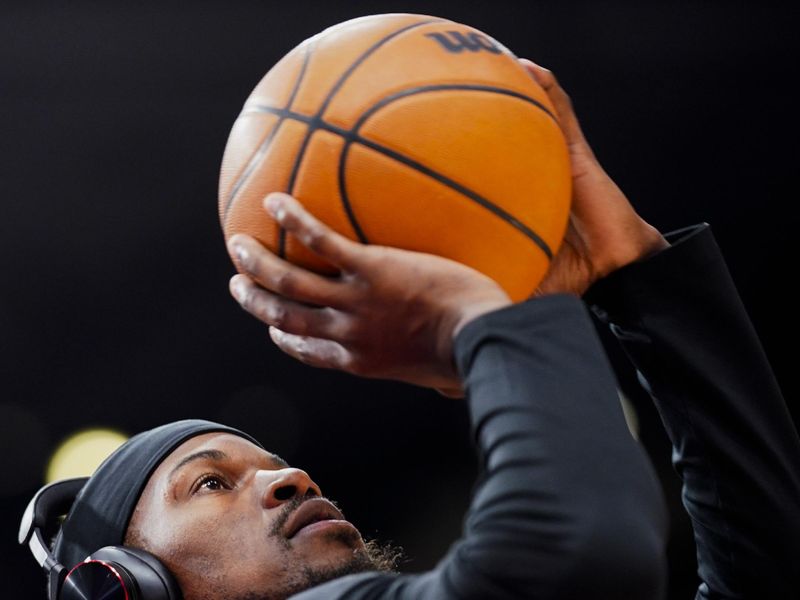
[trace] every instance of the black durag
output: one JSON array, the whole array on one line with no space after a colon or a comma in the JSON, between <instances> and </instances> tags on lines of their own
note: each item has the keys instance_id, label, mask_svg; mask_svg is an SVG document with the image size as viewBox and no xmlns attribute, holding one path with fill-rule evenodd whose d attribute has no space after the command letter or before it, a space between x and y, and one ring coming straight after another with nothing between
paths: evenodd
<instances>
[{"instance_id":1,"label":"black durag","mask_svg":"<svg viewBox=\"0 0 800 600\"><path fill-rule=\"evenodd\" d=\"M153 472L164 459L182 443L195 436L212 432L230 433L244 438L262 448L261 444L250 436L234 428L205 420L183 420L164 425L135 435L121 446L100 465L78 494L56 538L54 549L55 558L68 569L81 562L93 552L105 546L122 545L128 525L140 496Z\"/></svg>"}]
</instances>

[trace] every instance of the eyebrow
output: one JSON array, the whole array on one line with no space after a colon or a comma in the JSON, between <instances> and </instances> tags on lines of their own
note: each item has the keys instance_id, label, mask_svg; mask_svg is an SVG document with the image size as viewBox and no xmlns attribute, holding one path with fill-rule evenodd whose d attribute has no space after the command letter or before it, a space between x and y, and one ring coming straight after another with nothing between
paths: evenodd
<instances>
[{"instance_id":1,"label":"eyebrow","mask_svg":"<svg viewBox=\"0 0 800 600\"><path fill-rule=\"evenodd\" d=\"M225 452L214 449L208 449L196 452L185 457L173 468L168 477L168 481L171 482L179 470L191 463L198 460L207 460L222 461L230 458ZM277 464L284 468L289 467L289 465L286 461L276 454L268 453L270 459Z\"/></svg>"},{"instance_id":2,"label":"eyebrow","mask_svg":"<svg viewBox=\"0 0 800 600\"><path fill-rule=\"evenodd\" d=\"M209 449L196 452L185 457L173 468L168 477L168 481L172 482L178 471L188 464L198 460L211 459L209 460L221 461L227 459L229 455L219 450Z\"/></svg>"}]
</instances>

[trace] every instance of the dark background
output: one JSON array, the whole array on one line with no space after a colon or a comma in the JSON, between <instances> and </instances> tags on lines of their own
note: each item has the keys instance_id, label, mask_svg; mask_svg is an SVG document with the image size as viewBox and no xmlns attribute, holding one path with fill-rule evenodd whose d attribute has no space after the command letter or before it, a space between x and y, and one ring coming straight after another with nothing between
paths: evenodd
<instances>
[{"instance_id":1,"label":"dark background","mask_svg":"<svg viewBox=\"0 0 800 600\"><path fill-rule=\"evenodd\" d=\"M24 3L0 3L0 245L0 449L1 573L17 598L40 598L43 580L28 552L14 543L20 514L42 480L47 457L67 434L91 426L111 426L130 434L174 419L199 416L242 427L292 463L304 467L365 533L400 542L411 558L403 569L414 571L431 567L457 536L475 472L464 405L412 387L315 370L292 361L271 346L264 327L241 311L226 292L232 270L217 222L216 189L218 170L227 135L245 98L267 69L293 46L327 26L360 15L384 12L418 12L451 18L482 29L516 52L553 69L571 94L585 130L600 159L645 218L664 231L703 221L711 223L797 422L797 380L792 374L796 320L789 288L796 272L791 236L796 233L796 120L789 88L796 76L795 10L759 3L695 2L289 2L112 3L83 1ZM622 385L639 411L643 440L661 474L672 511L671 598L691 598L696 587L694 550L689 523L681 508L677 478L668 462L670 449L657 416L612 346Z\"/></svg>"}]
</instances>

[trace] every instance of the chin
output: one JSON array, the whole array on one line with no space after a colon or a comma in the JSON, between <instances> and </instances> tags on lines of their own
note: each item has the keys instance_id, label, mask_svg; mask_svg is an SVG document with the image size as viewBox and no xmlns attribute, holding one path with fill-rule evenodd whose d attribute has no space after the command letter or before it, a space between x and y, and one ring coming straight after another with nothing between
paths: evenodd
<instances>
[{"instance_id":1,"label":"chin","mask_svg":"<svg viewBox=\"0 0 800 600\"><path fill-rule=\"evenodd\" d=\"M302 551L299 543L293 548L301 551L305 559L302 563L313 569L331 569L338 570L342 568L354 569L350 572L359 572L372 569L372 564L361 535L353 528L332 528L326 531L318 533L312 537L302 541Z\"/></svg>"},{"instance_id":2,"label":"chin","mask_svg":"<svg viewBox=\"0 0 800 600\"><path fill-rule=\"evenodd\" d=\"M299 569L301 577L301 589L306 589L343 576L377 570L364 549L343 549L340 551L333 551L324 556L315 557L316 559L302 565Z\"/></svg>"}]
</instances>

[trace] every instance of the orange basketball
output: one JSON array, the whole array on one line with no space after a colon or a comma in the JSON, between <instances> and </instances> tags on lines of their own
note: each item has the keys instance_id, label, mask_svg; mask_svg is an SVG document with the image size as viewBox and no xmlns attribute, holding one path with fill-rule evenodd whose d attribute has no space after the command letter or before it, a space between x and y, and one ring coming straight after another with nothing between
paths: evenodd
<instances>
[{"instance_id":1,"label":"orange basketball","mask_svg":"<svg viewBox=\"0 0 800 600\"><path fill-rule=\"evenodd\" d=\"M300 44L279 61L254 88L231 131L223 157L219 185L219 214L225 237L245 232L290 261L321 272L331 272L329 266L278 227L262 207L264 196L273 191L289 192L313 214L350 239L446 256L476 269L495 279L516 302L529 296L541 280L561 242L568 218L571 181L567 148L548 96L505 47L477 29L440 18L411 14L383 14L354 19L329 28Z\"/></svg>"}]
</instances>

